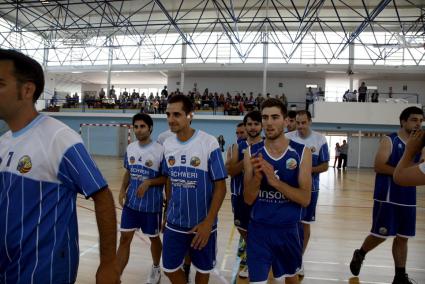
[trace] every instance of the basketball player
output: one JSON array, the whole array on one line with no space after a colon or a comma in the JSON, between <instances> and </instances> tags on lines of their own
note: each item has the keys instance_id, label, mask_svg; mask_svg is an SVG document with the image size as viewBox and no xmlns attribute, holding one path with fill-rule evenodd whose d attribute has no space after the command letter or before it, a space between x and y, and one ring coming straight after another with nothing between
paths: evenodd
<instances>
[{"instance_id":1,"label":"basketball player","mask_svg":"<svg viewBox=\"0 0 425 284\"><path fill-rule=\"evenodd\" d=\"M133 116L132 122L134 133L137 140L128 145L124 160L124 165L125 171L119 196L119 202L123 209L121 220L121 233L120 242L117 254L117 260L120 273L122 273L129 260L130 247L135 231L140 230L149 237L151 244L150 248L153 262L151 270L146 283L151 284L156 284L160 281L161 273L160 266L160 261L162 246L161 240L159 236L160 232L162 217L163 189L166 179L161 173L160 167L162 162L163 154L163 147L158 143L152 141L151 136L153 129L153 119L147 114L139 113Z\"/></svg>"},{"instance_id":2,"label":"basketball player","mask_svg":"<svg viewBox=\"0 0 425 284\"><path fill-rule=\"evenodd\" d=\"M84 146L80 136L64 124L55 119L38 113L34 105L44 88L44 74L41 65L33 59L16 51L0 49L0 118L6 122L11 129L0 138L0 283L72 283L76 281L79 258L78 229L76 202L77 193L93 199L99 234L100 263L96 276L97 283L119 283L119 277L116 267L116 217L112 195L105 180Z\"/></svg>"},{"instance_id":3,"label":"basketball player","mask_svg":"<svg viewBox=\"0 0 425 284\"><path fill-rule=\"evenodd\" d=\"M226 162L226 168L231 178L231 199L234 218L234 224L238 230L243 239L246 241L247 232L250 213L250 207L245 202L243 196L243 162L244 152L248 146L262 142L263 140L261 136L262 127L261 122L261 113L258 111L251 111L245 115L243 122L247 135L247 139L241 141L232 147L231 155L228 158ZM241 254L241 259L239 277L248 277L248 271L246 263L246 254L244 254L242 249Z\"/></svg>"},{"instance_id":4,"label":"basketball player","mask_svg":"<svg viewBox=\"0 0 425 284\"><path fill-rule=\"evenodd\" d=\"M243 140L247 139L247 135L244 123L242 122L237 124L236 131L237 143L238 143Z\"/></svg>"},{"instance_id":5,"label":"basketball player","mask_svg":"<svg viewBox=\"0 0 425 284\"><path fill-rule=\"evenodd\" d=\"M311 130L312 121L310 111L302 110L296 114L296 124L297 130L285 134L288 139L289 139L304 145L309 148L312 154L312 192L311 201L308 207L305 208L302 220L303 242L303 255L307 247L310 238L311 230L310 226L316 219L316 209L319 192L320 177L320 173L324 172L328 170L328 163L330 159L328 145L325 136L315 131ZM299 272L299 276L304 276L304 265Z\"/></svg>"},{"instance_id":6,"label":"basketball player","mask_svg":"<svg viewBox=\"0 0 425 284\"><path fill-rule=\"evenodd\" d=\"M293 110L291 110L288 112L287 121L287 132L290 132L296 130L296 118L297 112Z\"/></svg>"},{"instance_id":7,"label":"basketball player","mask_svg":"<svg viewBox=\"0 0 425 284\"><path fill-rule=\"evenodd\" d=\"M302 208L309 205L311 194L311 163L312 159L310 150L303 145L287 139L283 133L286 126L286 108L280 100L272 98L264 101L261 107L263 129L265 134L264 146L254 151L247 152L244 156L244 197L247 204L252 205L251 218L248 228L248 233L247 251L250 282L266 283L271 267L274 277L279 280L286 278L286 283L298 283L297 271L302 267L302 246L298 228L301 220Z\"/></svg>"},{"instance_id":8,"label":"basketball player","mask_svg":"<svg viewBox=\"0 0 425 284\"><path fill-rule=\"evenodd\" d=\"M207 283L209 279L209 273L214 269L216 253L217 225L217 215L226 194L225 179L227 175L218 143L216 138L202 131L191 128L190 123L193 117L193 107L189 97L182 95L174 95L168 102L166 113L170 129L177 136L167 138L164 143L164 150L163 173L168 176L167 187L167 214L163 240L163 268L172 283L186 283L186 277L181 269L186 253L191 257L192 264L197 272L195 278L196 283Z\"/></svg>"},{"instance_id":9,"label":"basketball player","mask_svg":"<svg viewBox=\"0 0 425 284\"><path fill-rule=\"evenodd\" d=\"M360 248L355 250L350 265L350 269L353 275L358 276L363 262L367 253L375 248L388 238L394 237L392 249L393 257L395 265L395 274L392 284L398 284L411 283L406 272L406 267L408 239L415 236L416 210L416 187L412 186L400 186L395 183L392 176L394 172L395 167L402 157L405 150L405 143L411 133L420 129L424 116L422 110L416 107L408 107L402 111L399 118L401 127L397 132L390 134L382 139L375 158L375 170L376 174L375 183L372 228L370 234L366 238ZM419 161L419 153L414 159L415 163Z\"/></svg>"}]
</instances>

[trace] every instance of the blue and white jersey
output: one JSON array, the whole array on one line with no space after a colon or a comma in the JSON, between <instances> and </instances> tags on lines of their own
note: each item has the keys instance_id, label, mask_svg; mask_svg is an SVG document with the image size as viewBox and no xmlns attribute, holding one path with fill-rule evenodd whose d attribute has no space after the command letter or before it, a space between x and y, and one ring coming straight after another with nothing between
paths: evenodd
<instances>
[{"instance_id":1,"label":"blue and white jersey","mask_svg":"<svg viewBox=\"0 0 425 284\"><path fill-rule=\"evenodd\" d=\"M159 134L157 138L157 142L162 145L163 145L164 141L168 138L174 136L175 136L175 132L174 134L171 130L167 130Z\"/></svg>"},{"instance_id":2,"label":"blue and white jersey","mask_svg":"<svg viewBox=\"0 0 425 284\"><path fill-rule=\"evenodd\" d=\"M163 156L163 146L156 142L152 142L147 145L140 145L139 141L135 141L128 145L124 160L124 167L130 172L130 181L127 192L125 206L137 211L154 213L162 211L163 193L163 185L151 186L140 199L137 195L138 187L147 179L152 179L161 176L161 167Z\"/></svg>"},{"instance_id":3,"label":"blue and white jersey","mask_svg":"<svg viewBox=\"0 0 425 284\"><path fill-rule=\"evenodd\" d=\"M243 194L243 174L241 171L241 173L235 176L231 177L231 183L230 181L231 187L231 194L234 195L239 196ZM247 140L240 140L242 141L237 144L238 148L238 162L242 161L244 157L244 151L248 148L248 144Z\"/></svg>"},{"instance_id":4,"label":"blue and white jersey","mask_svg":"<svg viewBox=\"0 0 425 284\"><path fill-rule=\"evenodd\" d=\"M294 130L296 131L289 132L285 134L287 138L304 145L310 149L312 153L312 168L326 162L329 162L330 158L328 145L325 136L315 131L311 131L311 134L306 138L300 137L298 131ZM320 182L320 173L312 173L312 191L318 191Z\"/></svg>"},{"instance_id":5,"label":"blue and white jersey","mask_svg":"<svg viewBox=\"0 0 425 284\"><path fill-rule=\"evenodd\" d=\"M167 213L167 223L184 228L191 228L203 221L208 213L212 199L214 188L214 182L227 178L227 173L223 161L222 154L216 138L198 129L188 141L184 142L179 141L176 137L171 137L165 140L164 147L163 173L171 179L171 199L168 206Z\"/></svg>"},{"instance_id":6,"label":"blue and white jersey","mask_svg":"<svg viewBox=\"0 0 425 284\"><path fill-rule=\"evenodd\" d=\"M377 173L376 175L375 182L374 199L379 201L383 201L401 205L412 206L416 206L416 187L412 186L401 186L396 184L393 179L392 175L389 175ZM390 140L391 144L391 153L387 162L388 165L392 167L396 167L404 152L405 148L405 142L399 137L397 133L393 133L385 137ZM420 153L415 158L415 162L418 162L420 158Z\"/></svg>"},{"instance_id":7,"label":"blue and white jersey","mask_svg":"<svg viewBox=\"0 0 425 284\"><path fill-rule=\"evenodd\" d=\"M79 256L78 239L78 228L76 211L76 199L77 193L83 194L86 198L108 186L96 165L86 150L80 136L64 124L48 116L38 115L32 122L23 129L17 132L7 132L0 139L0 283L73 283L76 279Z\"/></svg>"},{"instance_id":8,"label":"blue and white jersey","mask_svg":"<svg viewBox=\"0 0 425 284\"><path fill-rule=\"evenodd\" d=\"M302 206L289 200L280 192L268 184L266 177L263 177L260 186L260 191L251 211L251 220L260 223L276 226L283 226L298 223L302 217ZM264 159L274 167L275 171L275 175L282 181L294 187L299 187L298 178L305 147L301 144L291 141L290 141L289 145L281 157L275 159L269 154L265 146L259 149L255 152L250 150L251 156L261 153Z\"/></svg>"}]
</instances>

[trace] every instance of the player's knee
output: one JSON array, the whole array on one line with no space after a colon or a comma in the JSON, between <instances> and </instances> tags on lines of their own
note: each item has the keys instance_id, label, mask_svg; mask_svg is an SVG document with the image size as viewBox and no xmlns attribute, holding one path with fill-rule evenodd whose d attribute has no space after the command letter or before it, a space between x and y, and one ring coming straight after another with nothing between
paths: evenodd
<instances>
[{"instance_id":1,"label":"player's knee","mask_svg":"<svg viewBox=\"0 0 425 284\"><path fill-rule=\"evenodd\" d=\"M397 236L394 238L394 242L398 244L403 245L407 244L408 240L408 238L399 236Z\"/></svg>"},{"instance_id":2,"label":"player's knee","mask_svg":"<svg viewBox=\"0 0 425 284\"><path fill-rule=\"evenodd\" d=\"M156 237L149 237L150 240L152 244L161 244L161 240L159 236L154 236Z\"/></svg>"},{"instance_id":3,"label":"player's knee","mask_svg":"<svg viewBox=\"0 0 425 284\"><path fill-rule=\"evenodd\" d=\"M131 243L133 236L134 232L128 233L130 232L128 232L123 233L122 231L120 238L120 245L127 246L129 246Z\"/></svg>"}]
</instances>

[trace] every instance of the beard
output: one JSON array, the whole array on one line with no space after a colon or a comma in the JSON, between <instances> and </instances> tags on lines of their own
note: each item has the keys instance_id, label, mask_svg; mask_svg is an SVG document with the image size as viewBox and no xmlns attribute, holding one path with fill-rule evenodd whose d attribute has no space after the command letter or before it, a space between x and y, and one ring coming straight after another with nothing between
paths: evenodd
<instances>
[{"instance_id":1,"label":"beard","mask_svg":"<svg viewBox=\"0 0 425 284\"><path fill-rule=\"evenodd\" d=\"M259 132L254 132L256 133L252 134L249 132L247 132L248 136L251 138L255 138L259 136L260 136L261 132L262 131L257 131Z\"/></svg>"}]
</instances>

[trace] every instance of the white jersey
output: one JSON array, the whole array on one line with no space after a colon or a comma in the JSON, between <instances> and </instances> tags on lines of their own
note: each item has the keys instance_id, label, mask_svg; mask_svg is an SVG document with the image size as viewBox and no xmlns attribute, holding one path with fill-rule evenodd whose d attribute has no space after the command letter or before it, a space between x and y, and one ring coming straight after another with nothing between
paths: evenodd
<instances>
[{"instance_id":1,"label":"white jersey","mask_svg":"<svg viewBox=\"0 0 425 284\"><path fill-rule=\"evenodd\" d=\"M76 211L76 193L81 193L87 198L108 185L82 143L81 137L66 125L53 118L43 115L38 115L31 123L21 130L13 133L9 130L0 139L0 283L71 283L75 282L77 271L79 254L78 247L78 227Z\"/></svg>"},{"instance_id":2,"label":"white jersey","mask_svg":"<svg viewBox=\"0 0 425 284\"><path fill-rule=\"evenodd\" d=\"M328 147L327 142L325 136L315 131L311 131L310 135L306 138L302 138L297 130L284 134L287 138L296 142L304 145L311 150L312 154L312 166L314 167L326 162L330 160ZM312 174L312 179L313 184L312 191L319 191L319 174L315 173L316 174Z\"/></svg>"},{"instance_id":3,"label":"white jersey","mask_svg":"<svg viewBox=\"0 0 425 284\"><path fill-rule=\"evenodd\" d=\"M175 132L174 134L171 130L168 130L163 132L158 135L157 142L162 145L163 145L165 140L170 137L175 136Z\"/></svg>"},{"instance_id":4,"label":"white jersey","mask_svg":"<svg viewBox=\"0 0 425 284\"><path fill-rule=\"evenodd\" d=\"M225 179L227 175L220 149L216 138L198 129L188 141L184 142L179 141L176 137L171 137L164 141L164 147L163 173L171 179L171 197L167 212L167 224L169 224L183 228L191 228L204 220L208 213L212 199L215 181Z\"/></svg>"},{"instance_id":5,"label":"white jersey","mask_svg":"<svg viewBox=\"0 0 425 284\"><path fill-rule=\"evenodd\" d=\"M124 160L124 167L130 172L130 182L128 188L125 206L137 211L154 213L162 210L163 197L162 193L163 185L149 187L149 188L141 199L137 195L138 187L142 184L145 179L152 179L161 176L161 165L163 157L163 146L156 142L152 142L147 145L140 145L139 141L135 141L128 145Z\"/></svg>"}]
</instances>

